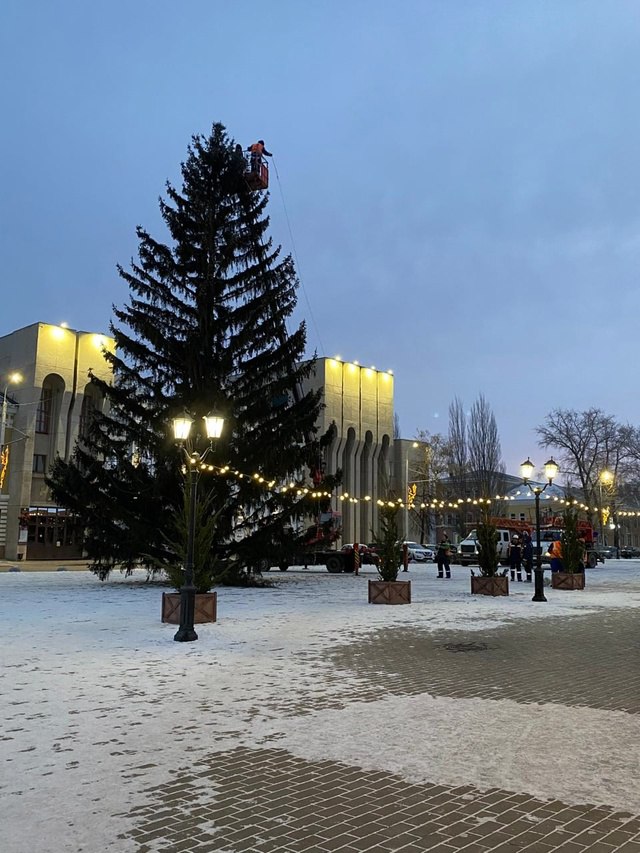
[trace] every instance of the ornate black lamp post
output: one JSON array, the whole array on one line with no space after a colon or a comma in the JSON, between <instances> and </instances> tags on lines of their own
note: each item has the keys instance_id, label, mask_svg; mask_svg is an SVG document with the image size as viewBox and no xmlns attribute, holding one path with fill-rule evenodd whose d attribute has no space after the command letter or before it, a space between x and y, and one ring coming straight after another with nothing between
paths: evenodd
<instances>
[{"instance_id":1,"label":"ornate black lamp post","mask_svg":"<svg viewBox=\"0 0 640 853\"><path fill-rule=\"evenodd\" d=\"M531 601L542 602L548 601L544 594L544 581L542 563L542 547L540 539L540 497L546 488L551 485L559 470L557 463L551 458L544 464L545 476L548 482L543 487L530 485L529 481L535 470L534 465L529 458L521 464L521 472L525 486L529 486L535 498L536 532L536 564L534 570L534 595Z\"/></svg>"},{"instance_id":2,"label":"ornate black lamp post","mask_svg":"<svg viewBox=\"0 0 640 853\"><path fill-rule=\"evenodd\" d=\"M203 417L209 444L201 454L195 449L189 438L193 421L190 415L186 414L173 419L173 430L176 441L180 446L184 454L189 488L189 505L187 551L184 569L184 581L180 591L181 596L180 625L174 637L174 641L185 642L198 640L194 627L195 598L194 575L194 556L196 517L197 485L202 464L212 448L212 441L220 437L225 419L212 413Z\"/></svg>"},{"instance_id":3,"label":"ornate black lamp post","mask_svg":"<svg viewBox=\"0 0 640 853\"><path fill-rule=\"evenodd\" d=\"M600 530L599 531L600 540L599 544L600 548L605 546L605 528L606 518L609 513L609 509L604 507L604 496L603 489L610 493L612 491L615 478L612 472L605 468L600 473L598 477L600 502L599 511Z\"/></svg>"}]
</instances>

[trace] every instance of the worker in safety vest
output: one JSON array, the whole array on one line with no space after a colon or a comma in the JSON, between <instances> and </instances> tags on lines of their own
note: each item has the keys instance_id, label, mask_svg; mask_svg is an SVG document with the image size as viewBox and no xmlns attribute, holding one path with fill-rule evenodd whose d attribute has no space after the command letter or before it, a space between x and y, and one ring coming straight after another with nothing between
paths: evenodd
<instances>
[{"instance_id":1,"label":"worker in safety vest","mask_svg":"<svg viewBox=\"0 0 640 853\"><path fill-rule=\"evenodd\" d=\"M554 540L549 548L550 562L552 572L562 571L563 566L562 559L563 554L562 549L562 544L561 540Z\"/></svg>"},{"instance_id":2,"label":"worker in safety vest","mask_svg":"<svg viewBox=\"0 0 640 853\"><path fill-rule=\"evenodd\" d=\"M254 143L247 147L247 151L249 151L251 155L251 171L259 171L263 156L272 157L272 154L266 150L264 140L258 140L258 142Z\"/></svg>"}]
</instances>

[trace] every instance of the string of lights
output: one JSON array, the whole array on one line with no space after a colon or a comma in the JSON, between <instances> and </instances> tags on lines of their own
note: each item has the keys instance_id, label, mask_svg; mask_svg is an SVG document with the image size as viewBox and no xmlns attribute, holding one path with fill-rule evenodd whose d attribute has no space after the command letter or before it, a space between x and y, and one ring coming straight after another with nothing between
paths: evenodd
<instances>
[{"instance_id":1,"label":"string of lights","mask_svg":"<svg viewBox=\"0 0 640 853\"><path fill-rule=\"evenodd\" d=\"M347 492L332 492L310 488L293 482L289 482L278 485L276 480L257 473L245 473L228 465L220 466L209 464L202 464L201 471L249 480L264 487L284 494L292 491L298 498L321 499L334 498L342 503L347 502L351 504L375 501L371 495L355 496ZM376 499L375 503L379 506L395 506L399 509L407 508L416 510L455 511L465 510L472 506L487 506L495 503L517 501L528 493L519 490L515 494L505 495L496 494L494 498L462 498L440 499L436 498L418 503L409 494L409 500L405 502L402 498L391 500ZM592 512L598 513L606 511L608 507L591 506L575 499L565 499L557 496L549 495L543 498L549 503L554 503L560 506L572 506L587 513ZM640 510L622 509L615 510L618 517L640 517Z\"/></svg>"}]
</instances>

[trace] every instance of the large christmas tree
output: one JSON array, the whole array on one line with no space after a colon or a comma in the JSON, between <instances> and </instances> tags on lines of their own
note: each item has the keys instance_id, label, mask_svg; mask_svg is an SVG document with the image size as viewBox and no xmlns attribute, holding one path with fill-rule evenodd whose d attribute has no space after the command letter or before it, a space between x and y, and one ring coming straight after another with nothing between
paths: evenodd
<instances>
[{"instance_id":1,"label":"large christmas tree","mask_svg":"<svg viewBox=\"0 0 640 853\"><path fill-rule=\"evenodd\" d=\"M288 333L286 323L296 304L297 279L291 257L282 258L268 236L267 195L252 191L246 183L244 156L221 124L215 124L209 136L193 136L183 167L180 191L168 183L160 208L169 236L165 243L138 226L138 261L118 271L131 290L128 305L115 309L111 330L116 342L111 384L92 377L106 399L105 411L96 414L69 462L58 460L48 481L56 501L79 514L86 527L86 548L98 576L105 578L113 567L131 568L141 563L153 569L183 557L184 459L171 434L171 419L187 410L197 422L214 408L227 419L210 462L247 475L260 474L271 487L253 477L215 472L200 475L199 523L206 525L205 512L216 521L207 526L213 541L197 584L204 589L224 566L238 578L255 564L265 546L279 540L288 524L295 498L276 487L284 481L300 481L318 443L312 439L320 405L318 393L301 394L300 384L313 367L313 361L303 361L306 337L304 322Z\"/></svg>"}]
</instances>

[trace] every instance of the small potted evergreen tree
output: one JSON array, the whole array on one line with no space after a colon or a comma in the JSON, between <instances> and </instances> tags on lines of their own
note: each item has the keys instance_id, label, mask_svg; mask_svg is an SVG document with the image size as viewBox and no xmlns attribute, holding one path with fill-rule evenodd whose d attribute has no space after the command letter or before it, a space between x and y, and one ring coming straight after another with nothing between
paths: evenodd
<instances>
[{"instance_id":1,"label":"small potted evergreen tree","mask_svg":"<svg viewBox=\"0 0 640 853\"><path fill-rule=\"evenodd\" d=\"M221 566L213 550L216 524L219 513L214 511L212 495L208 495L197 502L195 508L195 526L193 583L196 589L195 600L194 623L216 622L217 618L217 593L211 590L221 570ZM190 498L188 490L184 489L181 512L177 515L174 526L169 536L165 537L169 550L175 555L175 559L163 561L161 565L176 592L162 594L162 621L171 624L180 624L180 589L184 581L183 565L187 557L187 548Z\"/></svg>"},{"instance_id":2,"label":"small potted evergreen tree","mask_svg":"<svg viewBox=\"0 0 640 853\"><path fill-rule=\"evenodd\" d=\"M567 590L579 590L585 588L585 544L580 535L578 524L578 510L568 505L563 513L562 552L562 572L552 572L552 588Z\"/></svg>"},{"instance_id":3,"label":"small potted evergreen tree","mask_svg":"<svg viewBox=\"0 0 640 853\"><path fill-rule=\"evenodd\" d=\"M374 538L379 559L377 567L379 580L368 580L368 602L375 604L407 604L411 602L411 581L397 581L398 574L402 561L402 549L398 539L398 530L397 519L398 505L388 503L379 508L379 516L380 534Z\"/></svg>"},{"instance_id":4,"label":"small potted evergreen tree","mask_svg":"<svg viewBox=\"0 0 640 853\"><path fill-rule=\"evenodd\" d=\"M497 550L498 536L497 528L491 522L487 508L483 513L481 522L477 525L477 537L478 559L480 574L476 575L471 569L471 593L495 596L509 595L509 584L506 572L500 573L499 568L500 564Z\"/></svg>"}]
</instances>

